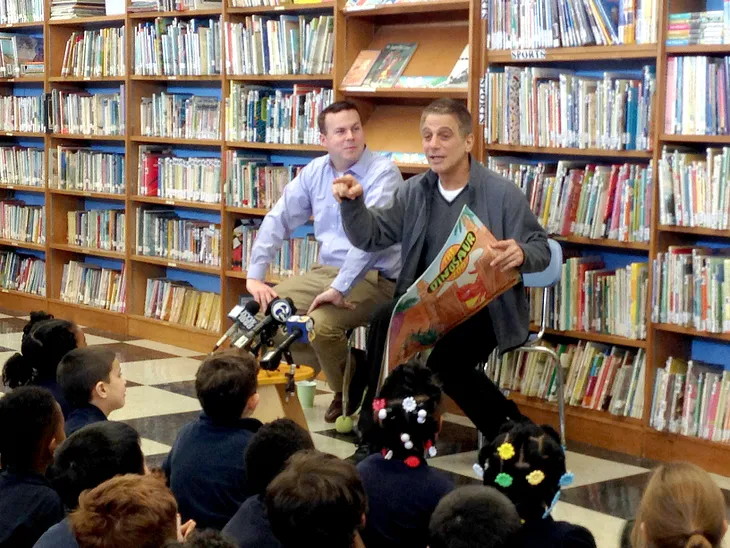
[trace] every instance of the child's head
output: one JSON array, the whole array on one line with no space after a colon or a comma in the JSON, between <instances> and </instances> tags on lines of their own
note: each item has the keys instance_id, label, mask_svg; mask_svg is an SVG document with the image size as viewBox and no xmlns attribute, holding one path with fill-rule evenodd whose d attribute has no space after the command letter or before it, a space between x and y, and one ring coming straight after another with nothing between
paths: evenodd
<instances>
[{"instance_id":1,"label":"child's head","mask_svg":"<svg viewBox=\"0 0 730 548\"><path fill-rule=\"evenodd\" d=\"M0 467L26 471L32 471L43 474L52 461L55 448L65 440L64 421L60 407L49 390L38 387L21 387L14 389L0 400Z\"/></svg>"},{"instance_id":2,"label":"child's head","mask_svg":"<svg viewBox=\"0 0 730 548\"><path fill-rule=\"evenodd\" d=\"M352 548L357 529L362 525L367 508L366 495L358 473L354 466L331 455L315 451L300 451L291 457L286 467L269 485L266 491L265 504L273 533L285 548L301 547L304 539L309 546L326 546L330 548Z\"/></svg>"},{"instance_id":3,"label":"child's head","mask_svg":"<svg viewBox=\"0 0 730 548\"><path fill-rule=\"evenodd\" d=\"M377 434L378 440L386 457L405 461L410 466L418 466L426 451L435 456L435 443L441 421L439 409L442 393L431 370L416 362L412 361L396 367L386 379L373 405L374 418L379 426Z\"/></svg>"},{"instance_id":4,"label":"child's head","mask_svg":"<svg viewBox=\"0 0 730 548\"><path fill-rule=\"evenodd\" d=\"M177 504L171 492L165 485L163 480L153 475L126 474L112 478L92 489L84 491L80 496L78 508L69 515L69 520L80 547L129 548L158 548L167 542L177 538Z\"/></svg>"},{"instance_id":5,"label":"child's head","mask_svg":"<svg viewBox=\"0 0 730 548\"><path fill-rule=\"evenodd\" d=\"M75 324L66 320L54 319L52 315L42 312L32 312L29 323L24 327L21 345L21 351L10 357L4 364L2 378L3 384L11 388L25 385L36 379L56 379L57 366L66 353L78 347L86 346L85 336L82 330Z\"/></svg>"},{"instance_id":6,"label":"child's head","mask_svg":"<svg viewBox=\"0 0 730 548\"><path fill-rule=\"evenodd\" d=\"M181 548L185 547L194 548L238 548L238 544L220 532L211 529L195 530L186 538L184 542L167 543L164 548Z\"/></svg>"},{"instance_id":7,"label":"child's head","mask_svg":"<svg viewBox=\"0 0 730 548\"><path fill-rule=\"evenodd\" d=\"M197 372L195 384L196 393L203 410L213 421L221 423L231 423L253 412L258 403L257 384L258 365L254 357L248 352L230 350L210 356L203 361Z\"/></svg>"},{"instance_id":8,"label":"child's head","mask_svg":"<svg viewBox=\"0 0 730 548\"><path fill-rule=\"evenodd\" d=\"M429 548L506 548L516 545L515 541L521 527L520 518L512 502L504 495L494 488L481 486L463 486L448 494L441 500L431 516L429 528L430 536Z\"/></svg>"},{"instance_id":9,"label":"child's head","mask_svg":"<svg viewBox=\"0 0 730 548\"><path fill-rule=\"evenodd\" d=\"M315 449L310 433L290 419L282 418L263 425L251 439L246 449L245 458L248 486L251 493L263 494L271 481L283 470L288 459L298 451Z\"/></svg>"},{"instance_id":10,"label":"child's head","mask_svg":"<svg viewBox=\"0 0 730 548\"><path fill-rule=\"evenodd\" d=\"M550 510L562 484L567 484L565 455L560 443L559 436L553 428L547 425L539 426L529 422L507 423L492 443L482 448L479 455L479 463L484 470L483 483L487 486L496 488L505 494L515 505L522 519L528 520L541 518Z\"/></svg>"},{"instance_id":11,"label":"child's head","mask_svg":"<svg viewBox=\"0 0 730 548\"><path fill-rule=\"evenodd\" d=\"M126 382L121 372L121 366L114 352L102 347L88 347L72 350L63 357L58 368L57 380L69 405L74 408L82 407L90 403L101 409L108 416L111 412L124 406L126 390Z\"/></svg>"},{"instance_id":12,"label":"child's head","mask_svg":"<svg viewBox=\"0 0 730 548\"><path fill-rule=\"evenodd\" d=\"M56 451L54 462L49 469L47 475L53 486L69 509L76 509L80 492L95 487L108 479L121 474L145 474L145 462L141 447L139 434L133 427L117 422L98 422L82 428L69 437Z\"/></svg>"},{"instance_id":13,"label":"child's head","mask_svg":"<svg viewBox=\"0 0 730 548\"><path fill-rule=\"evenodd\" d=\"M709 474L694 464L679 462L660 465L652 474L641 501L632 534L632 545L636 548L642 547L661 548L712 548L719 547L728 527L726 516L726 506L724 496Z\"/></svg>"}]
</instances>

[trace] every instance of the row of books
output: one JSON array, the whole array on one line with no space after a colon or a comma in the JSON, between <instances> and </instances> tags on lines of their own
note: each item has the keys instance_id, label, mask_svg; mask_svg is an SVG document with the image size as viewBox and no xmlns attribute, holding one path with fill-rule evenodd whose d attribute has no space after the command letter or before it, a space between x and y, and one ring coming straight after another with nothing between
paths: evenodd
<instances>
[{"instance_id":1,"label":"row of books","mask_svg":"<svg viewBox=\"0 0 730 548\"><path fill-rule=\"evenodd\" d=\"M634 262L623 268L612 269L606 268L601 256L569 257L562 266L561 280L555 287L547 289L549 293L548 306L548 326L552 329L601 333L633 339L646 339L646 306L649 298L648 275L648 263ZM531 288L530 293L530 318L533 323L539 324L542 316L543 288Z\"/></svg>"},{"instance_id":2,"label":"row of books","mask_svg":"<svg viewBox=\"0 0 730 548\"><path fill-rule=\"evenodd\" d=\"M265 156L255 157L242 151L227 151L227 168L226 203L231 206L240 207L271 209L282 195L284 188L301 170L303 166L276 164L269 163Z\"/></svg>"},{"instance_id":3,"label":"row of books","mask_svg":"<svg viewBox=\"0 0 730 548\"><path fill-rule=\"evenodd\" d=\"M700 246L683 246L669 245L666 252L658 252L653 262L652 313L652 322L673 324L714 333L730 332L730 256L727 248L714 249Z\"/></svg>"},{"instance_id":4,"label":"row of books","mask_svg":"<svg viewBox=\"0 0 730 548\"><path fill-rule=\"evenodd\" d=\"M648 242L650 235L653 162L647 165L631 164L596 165L578 161L540 162L536 164L527 164L516 158L489 157L486 162L489 168L511 179L525 192L533 212L549 234L616 240L626 242Z\"/></svg>"},{"instance_id":5,"label":"row of books","mask_svg":"<svg viewBox=\"0 0 730 548\"><path fill-rule=\"evenodd\" d=\"M106 15L106 7L105 0L51 0L51 20L102 16Z\"/></svg>"},{"instance_id":6,"label":"row of books","mask_svg":"<svg viewBox=\"0 0 730 548\"><path fill-rule=\"evenodd\" d=\"M685 152L664 147L659 164L659 224L669 225L723 229L730 229L730 148L707 148L705 153Z\"/></svg>"},{"instance_id":7,"label":"row of books","mask_svg":"<svg viewBox=\"0 0 730 548\"><path fill-rule=\"evenodd\" d=\"M118 270L106 268L96 264L71 261L63 266L60 297L62 301L77 304L82 304L87 306L109 310L122 313L126 311L127 275L125 266Z\"/></svg>"},{"instance_id":8,"label":"row of books","mask_svg":"<svg viewBox=\"0 0 730 548\"><path fill-rule=\"evenodd\" d=\"M427 165L428 161L424 153L403 152L395 151L377 151L377 153L382 155L394 162L398 163L413 164L420 164Z\"/></svg>"},{"instance_id":9,"label":"row of books","mask_svg":"<svg viewBox=\"0 0 730 548\"><path fill-rule=\"evenodd\" d=\"M650 426L660 431L690 436L723 443L730 442L730 372L721 366L696 360L685 360L670 356L663 367L657 368L654 383L650 422Z\"/></svg>"},{"instance_id":10,"label":"row of books","mask_svg":"<svg viewBox=\"0 0 730 548\"><path fill-rule=\"evenodd\" d=\"M643 412L646 363L646 352L642 349L635 351L619 347L583 341L569 344L554 344L547 341L543 343L559 355L564 377L564 396L566 404L607 412L619 416L642 418ZM535 397L551 402L558 400L557 363L545 354L508 352L500 358L498 352L493 352L486 365L487 376L502 390L518 392L527 397Z\"/></svg>"},{"instance_id":11,"label":"row of books","mask_svg":"<svg viewBox=\"0 0 730 548\"><path fill-rule=\"evenodd\" d=\"M126 119L125 114L125 86L121 84L119 92L93 94L85 92L71 92L64 90L53 89L50 95L50 101L48 125L54 133L108 136L124 135Z\"/></svg>"},{"instance_id":12,"label":"row of books","mask_svg":"<svg viewBox=\"0 0 730 548\"><path fill-rule=\"evenodd\" d=\"M44 152L43 148L38 148L18 146L0 146L0 184L39 187L45 186L46 174Z\"/></svg>"},{"instance_id":13,"label":"row of books","mask_svg":"<svg viewBox=\"0 0 730 548\"><path fill-rule=\"evenodd\" d=\"M221 34L220 18L179 20L178 18L160 17L151 22L140 23L135 27L134 42L134 73L140 75L213 75L222 73Z\"/></svg>"},{"instance_id":14,"label":"row of books","mask_svg":"<svg viewBox=\"0 0 730 548\"><path fill-rule=\"evenodd\" d=\"M666 46L711 45L716 45L730 42L730 11L724 5L724 10L698 12L668 13L668 28Z\"/></svg>"},{"instance_id":15,"label":"row of books","mask_svg":"<svg viewBox=\"0 0 730 548\"><path fill-rule=\"evenodd\" d=\"M0 0L0 24L11 24L37 22L42 22L44 19L44 0Z\"/></svg>"},{"instance_id":16,"label":"row of books","mask_svg":"<svg viewBox=\"0 0 730 548\"><path fill-rule=\"evenodd\" d=\"M490 67L485 78L485 142L528 146L551 147L595 148L615 150L650 150L652 145L652 117L656 86L654 67L646 66L640 79L606 71L603 77L581 76L563 68L508 67Z\"/></svg>"},{"instance_id":17,"label":"row of books","mask_svg":"<svg viewBox=\"0 0 730 548\"><path fill-rule=\"evenodd\" d=\"M108 210L67 211L67 243L71 245L110 251L125 252L125 222L126 216L124 210L112 209Z\"/></svg>"},{"instance_id":18,"label":"row of books","mask_svg":"<svg viewBox=\"0 0 730 548\"><path fill-rule=\"evenodd\" d=\"M277 277L286 277L295 276L309 271L319 258L320 246L312 234L301 238L292 238L283 240L281 248L270 265L269 275ZM251 252L260 224L260 220L238 219L233 232L233 250L231 259L233 270L246 270L251 258Z\"/></svg>"},{"instance_id":19,"label":"row of books","mask_svg":"<svg viewBox=\"0 0 730 548\"><path fill-rule=\"evenodd\" d=\"M157 11L161 11L165 12L172 11L178 11L182 12L192 10L215 9L221 8L222 4L222 0L131 0L128 7L128 12Z\"/></svg>"},{"instance_id":20,"label":"row of books","mask_svg":"<svg viewBox=\"0 0 730 548\"><path fill-rule=\"evenodd\" d=\"M137 183L137 191L138 195L208 203L219 203L221 198L221 160L217 158L186 158L174 156L172 150L168 148L142 145L139 150L139 163Z\"/></svg>"},{"instance_id":21,"label":"row of books","mask_svg":"<svg viewBox=\"0 0 730 548\"><path fill-rule=\"evenodd\" d=\"M125 193L125 155L121 153L104 152L86 147L59 146L51 150L50 165L54 170L53 185L57 189L93 192L100 192L121 195Z\"/></svg>"},{"instance_id":22,"label":"row of books","mask_svg":"<svg viewBox=\"0 0 730 548\"><path fill-rule=\"evenodd\" d=\"M221 266L221 226L213 223L189 219L179 218L174 210L157 210L139 209L137 216L136 249L138 254L213 266Z\"/></svg>"},{"instance_id":23,"label":"row of books","mask_svg":"<svg viewBox=\"0 0 730 548\"><path fill-rule=\"evenodd\" d=\"M20 200L4 200L0 202L0 238L32 243L41 244L45 244L45 207L41 206L31 206Z\"/></svg>"},{"instance_id":24,"label":"row of books","mask_svg":"<svg viewBox=\"0 0 730 548\"><path fill-rule=\"evenodd\" d=\"M295 84L291 93L273 87L247 85L231 81L229 96L226 100L226 124L228 140L280 144L319 144L319 130L317 124L317 119L322 110L334 101L333 90L325 88Z\"/></svg>"},{"instance_id":25,"label":"row of books","mask_svg":"<svg viewBox=\"0 0 730 548\"><path fill-rule=\"evenodd\" d=\"M221 329L221 302L220 295L215 293L196 290L188 282L172 280L161 278L147 279L144 314L147 317L170 322L176 324L217 332Z\"/></svg>"},{"instance_id":26,"label":"row of books","mask_svg":"<svg viewBox=\"0 0 730 548\"><path fill-rule=\"evenodd\" d=\"M664 132L668 134L693 135L730 135L730 118L728 98L730 91L730 57L680 56L667 58L666 108L664 122Z\"/></svg>"},{"instance_id":27,"label":"row of books","mask_svg":"<svg viewBox=\"0 0 730 548\"><path fill-rule=\"evenodd\" d=\"M273 18L254 15L245 18L241 23L229 22L224 25L225 39L227 51L226 69L228 74L251 75L329 74L333 67L334 33L334 17L330 15L312 16L283 15Z\"/></svg>"},{"instance_id":28,"label":"row of books","mask_svg":"<svg viewBox=\"0 0 730 548\"><path fill-rule=\"evenodd\" d=\"M45 132L47 118L45 98L41 95L33 96L0 95L0 131L13 132Z\"/></svg>"},{"instance_id":29,"label":"row of books","mask_svg":"<svg viewBox=\"0 0 730 548\"><path fill-rule=\"evenodd\" d=\"M140 106L140 125L143 136L197 139L212 140L221 139L220 125L221 121L221 104L219 98L200 96L189 94L179 94L162 92L151 97L143 97Z\"/></svg>"},{"instance_id":30,"label":"row of books","mask_svg":"<svg viewBox=\"0 0 730 548\"><path fill-rule=\"evenodd\" d=\"M482 18L487 20L487 48L496 50L562 47L577 47L594 45L645 44L657 42L659 0L485 0L482 4Z\"/></svg>"},{"instance_id":31,"label":"row of books","mask_svg":"<svg viewBox=\"0 0 730 548\"><path fill-rule=\"evenodd\" d=\"M73 31L67 40L61 70L61 76L65 77L70 76L79 77L126 76L126 66L125 30L123 26L119 28L104 28L93 30Z\"/></svg>"},{"instance_id":32,"label":"row of books","mask_svg":"<svg viewBox=\"0 0 730 548\"><path fill-rule=\"evenodd\" d=\"M43 75L45 70L44 55L44 42L42 37L11 33L0 33L0 77L7 78L18 78L26 76L34 76Z\"/></svg>"},{"instance_id":33,"label":"row of books","mask_svg":"<svg viewBox=\"0 0 730 548\"><path fill-rule=\"evenodd\" d=\"M271 6L292 6L300 4L318 4L323 2L325 0L230 0L229 6L234 7L248 7Z\"/></svg>"},{"instance_id":34,"label":"row of books","mask_svg":"<svg viewBox=\"0 0 730 548\"><path fill-rule=\"evenodd\" d=\"M6 289L29 293L41 296L46 296L46 284L45 261L36 257L9 251L0 250L0 287Z\"/></svg>"}]
</instances>

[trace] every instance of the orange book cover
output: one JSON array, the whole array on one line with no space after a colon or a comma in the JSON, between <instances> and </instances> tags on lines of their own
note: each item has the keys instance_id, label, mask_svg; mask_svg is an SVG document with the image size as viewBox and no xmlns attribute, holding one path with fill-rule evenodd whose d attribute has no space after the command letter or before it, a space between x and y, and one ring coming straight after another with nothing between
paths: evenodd
<instances>
[{"instance_id":1,"label":"orange book cover","mask_svg":"<svg viewBox=\"0 0 730 548\"><path fill-rule=\"evenodd\" d=\"M342 81L341 86L343 87L360 86L363 82L378 56L380 54L380 50L361 50Z\"/></svg>"}]
</instances>

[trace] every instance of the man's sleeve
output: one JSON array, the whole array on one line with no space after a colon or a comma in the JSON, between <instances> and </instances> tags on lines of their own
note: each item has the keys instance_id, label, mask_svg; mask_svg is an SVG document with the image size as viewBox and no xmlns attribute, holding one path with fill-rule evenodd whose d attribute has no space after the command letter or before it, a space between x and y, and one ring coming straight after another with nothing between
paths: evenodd
<instances>
[{"instance_id":1,"label":"man's sleeve","mask_svg":"<svg viewBox=\"0 0 730 548\"><path fill-rule=\"evenodd\" d=\"M525 273L538 272L544 270L550 262L550 252L546 233L529 207L526 197L516 185L510 183L506 188L503 205L503 232L506 239L514 239L522 248L524 256L524 261L520 268L521 272Z\"/></svg>"},{"instance_id":2,"label":"man's sleeve","mask_svg":"<svg viewBox=\"0 0 730 548\"><path fill-rule=\"evenodd\" d=\"M362 279L373 267L381 257L383 253L370 253L354 247L349 251L341 268L331 287L346 295L356 283ZM387 169L376 175L376 178L367 190L364 199L364 206L370 208L387 206L391 201L395 190L404 183L400 172L395 165L389 164Z\"/></svg>"},{"instance_id":3,"label":"man's sleeve","mask_svg":"<svg viewBox=\"0 0 730 548\"><path fill-rule=\"evenodd\" d=\"M306 166L290 183L285 186L282 196L266 216L260 227L251 252L251 256L247 271L247 277L263 281L269 266L280 249L283 241L291 235L292 231L303 224L310 218L312 209L307 188L307 178L310 173Z\"/></svg>"}]
</instances>

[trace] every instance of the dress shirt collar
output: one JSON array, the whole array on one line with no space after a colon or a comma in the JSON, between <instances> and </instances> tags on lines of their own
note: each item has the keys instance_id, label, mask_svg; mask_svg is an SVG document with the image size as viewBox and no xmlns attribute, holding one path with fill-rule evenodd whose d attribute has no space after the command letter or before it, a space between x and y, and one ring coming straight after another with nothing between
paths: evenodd
<instances>
[{"instance_id":1,"label":"dress shirt collar","mask_svg":"<svg viewBox=\"0 0 730 548\"><path fill-rule=\"evenodd\" d=\"M367 173L370 166L374 159L374 153L369 150L366 145L361 156L357 162L344 171L347 173L353 173L358 179L362 179L367 176ZM329 164L335 172L337 171L329 157L328 160Z\"/></svg>"}]
</instances>

